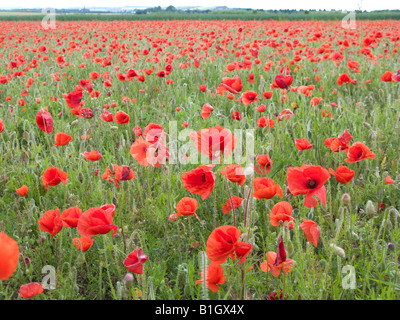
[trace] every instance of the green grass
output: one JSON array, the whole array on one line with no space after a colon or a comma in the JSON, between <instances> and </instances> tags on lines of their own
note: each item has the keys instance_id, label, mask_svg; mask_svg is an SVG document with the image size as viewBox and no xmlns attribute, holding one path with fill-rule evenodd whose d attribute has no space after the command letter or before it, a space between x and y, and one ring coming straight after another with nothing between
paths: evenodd
<instances>
[{"instance_id":1,"label":"green grass","mask_svg":"<svg viewBox=\"0 0 400 320\"><path fill-rule=\"evenodd\" d=\"M263 63L224 75L226 63L242 60L229 52L227 58L216 56L214 48L208 52L216 57L215 61L202 59L200 68L179 69L177 64L186 62L187 55L173 62L172 85L156 76L158 64L141 58L132 62L132 51L150 47L151 43L138 35L139 24L120 22L60 23L44 42L34 42L36 36L43 37L47 32L32 28L26 42L18 43L17 51L29 62L38 54L23 48L44 45L60 51L72 41L72 30L78 30L74 40L83 48L62 54L70 65L60 69L51 50L47 54L50 58L21 77L0 86L0 116L6 128L0 135L0 229L18 242L22 258L13 277L0 283L0 299L19 299L18 290L22 284L41 281L43 265L53 265L56 269L57 290L49 290L34 299L133 299L137 290L142 292L141 299L236 299L242 296L241 269L245 270L245 299L266 299L270 293L283 291L288 299L399 299L399 278L400 230L397 216L400 204L399 189L399 83L384 83L379 79L385 70L398 70L398 56L393 54L374 63L357 53L358 46L343 51L345 58L337 68L330 59L315 63L303 60L294 76L293 86L315 84L314 96L323 97L321 105L312 108L309 97L289 91L290 101L282 105L279 90L274 89L273 98L245 108L243 104L214 94L223 77L239 74L245 90L253 90L262 95L279 71L274 69L282 56L273 56L275 66L269 71L262 70L268 56L279 50L264 45L258 52ZM277 122L270 131L259 129L255 130L256 155L268 153L274 162L270 176L284 191L283 199L251 200L251 225L244 228L244 209L236 209L238 227L254 247L243 266L230 259L223 265L226 282L216 294L194 283L200 279L200 255L206 248L207 238L215 227L233 223L231 213L224 215L221 210L229 196L220 172L221 165L215 165L216 183L211 196L203 201L183 188L180 176L198 165L167 165L157 168L139 166L130 154L129 147L136 140L131 130L137 125L143 128L151 122L161 124L167 133L169 121L177 120L179 131L184 120L195 131L219 125L229 129L254 129L260 114L253 108L263 102L268 108L263 115L271 117L292 105L294 101L298 106L292 119ZM339 136L347 128L356 141L364 142L377 157L347 166L357 172L349 185L338 184L333 176L327 183L327 206L310 209L303 206L304 196L285 196L287 170L290 165L312 164L335 169L345 161L345 153L334 154L323 144L326 138ZM78 206L83 210L113 202L117 206L114 221L121 229L113 240L110 234L96 236L93 246L85 253L78 252L71 239L78 236L77 230L65 228L54 238L39 230L38 220L45 211L58 208L62 211L71 206ZM285 276L275 277L259 269L267 251L277 251L277 240L282 228L271 226L268 215L274 204L282 200L289 201L298 211L293 213L296 223L294 230L285 234L285 246L296 267ZM70 113L62 94L72 91L81 79L88 79L91 71L109 72L113 80L112 88L105 88L100 80L93 81L101 96L95 101L85 92L83 99L96 115L91 119L78 118ZM337 29L340 34L332 43L334 50L340 49L335 40L343 39L343 32L330 22L313 23L309 21L295 37L316 51ZM235 38L237 27L233 22L224 30L218 22L193 22L174 26L177 32L169 34L169 41L179 40L188 45L187 33L195 38L193 48L200 42L200 31L211 32L217 28L222 38L230 31ZM87 38L106 47L96 55L104 57L114 38L121 43L129 43L128 63L124 64L118 57L122 50L112 53L112 66L103 67L81 56L89 48L81 42ZM136 275L132 286L124 286L123 278L127 272L122 263L127 254L139 246L148 257L143 275ZM245 33L241 44L271 37L267 32L274 27L283 38L283 29L299 23L249 22L248 26L254 33ZM129 165L138 178L122 182L119 189L100 177L110 164ZM168 221L179 199L192 195L199 203L197 214L201 221L191 217ZM156 67L156 71L143 82L120 82L115 76L115 65L125 73L134 62L134 70ZM101 107L114 101L119 105L110 112L121 110L129 114L131 119L127 126L100 121ZM41 179L44 169L53 165L68 173L68 184L44 189ZM315 220L322 231L317 249L307 241L299 226L303 218ZM40 131L35 122L35 114L45 105L54 118L54 133L48 134ZM354 266L356 274L356 289L347 291L342 286L342 268L346 265ZM357 32L365 33L367 28L397 34L396 23L365 22ZM9 53L14 51L15 38L3 42L0 75L8 74ZM139 31L156 38L164 36L168 23L161 22L155 26L149 21ZM36 72L40 74L28 91L25 108L16 104L28 78ZM55 132L68 132L74 139L68 146L54 147ZM299 155L293 139L306 137L315 146ZM364 211L368 200L386 205L372 219ZM359 81L357 85L337 86L336 79L343 71ZM99 150L103 157L98 163L88 163L81 154L92 149ZM376 55L395 48L397 43L383 40L372 51ZM308 43L307 30L316 31L321 27L326 38ZM215 108L210 118L203 120L199 114L204 103L210 104ZM179 55L179 47L170 45L159 54L161 68L165 67L165 50ZM352 73L345 62L349 57L360 62L360 73ZM230 193L245 198L244 188L229 182ZM30 187L26 198L17 195L14 190L24 184ZM339 257L331 247L333 243L345 250L346 258ZM346 208L341 201L343 193L350 193L352 203ZM243 117L241 121L231 120L232 110L239 110ZM56 72L68 74L57 83L50 76ZM121 104L123 95L137 100L131 104ZM397 183L386 185L384 179L389 174ZM246 82L249 73L255 73L256 83ZM198 86L206 83L209 93L201 93ZM332 118L322 116L321 109L332 111ZM295 57L297 48L285 54L288 59ZM94 30L108 39L93 38ZM81 134L90 134L90 140L80 140ZM316 74L322 75L320 84L314 80ZM26 256L32 263L25 265L21 262ZM63 45L57 45L55 40L62 37ZM36 97L43 99L41 105L35 102ZM331 107L330 102L337 102L339 107ZM130 32L132 39L121 37ZM230 50L234 48L231 41L226 47ZM394 243L394 249L388 249L388 243ZM86 63L85 70L76 66ZM15 22L13 26L28 29ZM49 99L54 96L58 98L57 103ZM94 175L94 169L99 169L99 176ZM252 187L249 178L245 185Z\"/></svg>"}]
</instances>

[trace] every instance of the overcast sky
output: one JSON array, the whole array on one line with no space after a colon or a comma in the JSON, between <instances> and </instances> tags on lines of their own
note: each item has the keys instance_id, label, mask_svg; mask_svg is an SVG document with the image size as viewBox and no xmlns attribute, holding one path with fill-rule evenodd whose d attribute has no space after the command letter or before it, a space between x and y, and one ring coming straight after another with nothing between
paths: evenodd
<instances>
[{"instance_id":1,"label":"overcast sky","mask_svg":"<svg viewBox=\"0 0 400 320\"><path fill-rule=\"evenodd\" d=\"M183 0L146 0L142 1L116 0L70 0L66 1L58 0L14 0L6 2L1 0L0 8L8 8L12 7L29 8L47 7L52 8L91 7L113 7L136 6L144 6L149 7L160 6L164 7L171 5L178 7L183 6L201 6L205 7L218 6L227 6L233 8L275 9L320 9L353 10L358 9L370 11L373 10L396 9L400 9L400 1L396 0L302 0L283 0L279 1L273 0Z\"/></svg>"}]
</instances>

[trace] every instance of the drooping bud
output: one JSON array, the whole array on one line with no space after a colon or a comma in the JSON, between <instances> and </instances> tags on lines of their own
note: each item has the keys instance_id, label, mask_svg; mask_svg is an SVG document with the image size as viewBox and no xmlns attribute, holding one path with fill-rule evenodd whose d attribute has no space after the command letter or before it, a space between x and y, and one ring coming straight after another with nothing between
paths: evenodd
<instances>
[{"instance_id":1,"label":"drooping bud","mask_svg":"<svg viewBox=\"0 0 400 320\"><path fill-rule=\"evenodd\" d=\"M330 246L333 246L335 254L337 254L339 257L343 258L347 257L346 256L344 249L333 244Z\"/></svg>"}]
</instances>

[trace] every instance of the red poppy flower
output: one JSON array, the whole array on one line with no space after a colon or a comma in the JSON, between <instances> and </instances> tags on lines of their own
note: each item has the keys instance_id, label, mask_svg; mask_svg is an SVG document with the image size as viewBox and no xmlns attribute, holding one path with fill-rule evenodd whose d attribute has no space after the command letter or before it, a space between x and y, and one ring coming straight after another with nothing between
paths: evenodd
<instances>
[{"instance_id":1,"label":"red poppy flower","mask_svg":"<svg viewBox=\"0 0 400 320\"><path fill-rule=\"evenodd\" d=\"M266 111L266 106L264 104L260 104L262 105L256 107L255 109L259 112L261 113Z\"/></svg>"},{"instance_id":2,"label":"red poppy flower","mask_svg":"<svg viewBox=\"0 0 400 320\"><path fill-rule=\"evenodd\" d=\"M2 133L3 132L5 127L4 126L3 120L1 118L0 120L0 133Z\"/></svg>"},{"instance_id":3,"label":"red poppy flower","mask_svg":"<svg viewBox=\"0 0 400 320\"><path fill-rule=\"evenodd\" d=\"M133 273L139 274L143 274L143 265L148 259L148 257L143 253L141 248L138 249L130 253L125 259L123 263L126 269Z\"/></svg>"},{"instance_id":4,"label":"red poppy flower","mask_svg":"<svg viewBox=\"0 0 400 320\"><path fill-rule=\"evenodd\" d=\"M118 111L115 115L115 119L118 124L125 124L129 123L130 118L129 115L122 111Z\"/></svg>"},{"instance_id":5,"label":"red poppy flower","mask_svg":"<svg viewBox=\"0 0 400 320\"><path fill-rule=\"evenodd\" d=\"M42 284L37 282L33 282L35 283L29 283L21 286L19 291L19 295L23 298L24 298L28 299L41 294L44 292L44 288Z\"/></svg>"},{"instance_id":6,"label":"red poppy flower","mask_svg":"<svg viewBox=\"0 0 400 320\"><path fill-rule=\"evenodd\" d=\"M44 132L51 133L53 130L53 119L50 113L45 110L42 110L38 112L36 116L36 122L39 128Z\"/></svg>"},{"instance_id":7,"label":"red poppy flower","mask_svg":"<svg viewBox=\"0 0 400 320\"><path fill-rule=\"evenodd\" d=\"M198 204L196 200L192 198L188 197L185 197L180 200L176 206L176 210L177 210L176 216L189 216L193 215L199 220L198 216L195 212L198 206Z\"/></svg>"},{"instance_id":8,"label":"red poppy flower","mask_svg":"<svg viewBox=\"0 0 400 320\"><path fill-rule=\"evenodd\" d=\"M209 197L214 187L215 181L215 175L212 171L214 164L208 165L201 165L197 167L197 168L183 174L181 178L183 183L184 188L185 188L190 192L196 194L201 195L203 200Z\"/></svg>"},{"instance_id":9,"label":"red poppy flower","mask_svg":"<svg viewBox=\"0 0 400 320\"><path fill-rule=\"evenodd\" d=\"M72 109L79 109L81 102L83 94L83 93L84 92L75 90L71 92L65 97L65 99L69 108Z\"/></svg>"},{"instance_id":10,"label":"red poppy flower","mask_svg":"<svg viewBox=\"0 0 400 320\"><path fill-rule=\"evenodd\" d=\"M81 217L79 218L77 227L80 235L88 237L94 236L100 234L106 234L113 230L112 238L114 237L118 230L118 226L113 224L113 217L110 213L103 209L99 207L95 207L89 209L83 213Z\"/></svg>"},{"instance_id":11,"label":"red poppy flower","mask_svg":"<svg viewBox=\"0 0 400 320\"><path fill-rule=\"evenodd\" d=\"M100 119L106 122L113 122L114 120L114 115L108 111L106 110L107 111L102 111L104 112L100 115Z\"/></svg>"},{"instance_id":12,"label":"red poppy flower","mask_svg":"<svg viewBox=\"0 0 400 320\"><path fill-rule=\"evenodd\" d=\"M297 149L301 151L303 150L307 150L312 148L313 146L307 139L303 138L299 139L295 139L295 145Z\"/></svg>"},{"instance_id":13,"label":"red poppy flower","mask_svg":"<svg viewBox=\"0 0 400 320\"><path fill-rule=\"evenodd\" d=\"M253 196L257 199L270 199L276 195L279 195L282 199L283 193L281 188L279 185L275 184L273 180L266 177L258 177L254 179L253 183L254 189Z\"/></svg>"},{"instance_id":14,"label":"red poppy flower","mask_svg":"<svg viewBox=\"0 0 400 320\"><path fill-rule=\"evenodd\" d=\"M3 232L0 232L0 281L6 280L12 276L15 271L17 267L20 254L19 247L16 241Z\"/></svg>"},{"instance_id":15,"label":"red poppy flower","mask_svg":"<svg viewBox=\"0 0 400 320\"><path fill-rule=\"evenodd\" d=\"M241 97L241 101L247 108L249 104L259 100L258 95L256 92L249 90L243 93Z\"/></svg>"},{"instance_id":16,"label":"red poppy flower","mask_svg":"<svg viewBox=\"0 0 400 320\"><path fill-rule=\"evenodd\" d=\"M234 253L238 243L238 239L240 238L241 232L234 226L225 225L216 228L210 235L207 241L207 249L206 249L208 257L211 261L216 262L220 264L224 263L230 256L233 260L235 257Z\"/></svg>"},{"instance_id":17,"label":"red poppy flower","mask_svg":"<svg viewBox=\"0 0 400 320\"><path fill-rule=\"evenodd\" d=\"M232 119L239 121L243 118L242 117L239 112L239 110L238 112L237 110L233 112L231 116Z\"/></svg>"},{"instance_id":18,"label":"red poppy flower","mask_svg":"<svg viewBox=\"0 0 400 320\"><path fill-rule=\"evenodd\" d=\"M270 216L271 225L276 227L280 225L280 222L283 222L284 224L289 226L289 229L294 229L294 224L290 222L294 220L295 220L291 215L292 211L292 207L289 203L285 201L281 201L281 202L276 203L272 209Z\"/></svg>"},{"instance_id":19,"label":"red poppy flower","mask_svg":"<svg viewBox=\"0 0 400 320\"><path fill-rule=\"evenodd\" d=\"M337 80L337 84L341 86L345 83L351 83L352 79L346 74L348 73L344 73L340 75Z\"/></svg>"},{"instance_id":20,"label":"red poppy flower","mask_svg":"<svg viewBox=\"0 0 400 320\"><path fill-rule=\"evenodd\" d=\"M273 129L275 122L274 120L267 117L260 117L257 121L257 125L262 128L266 127L268 128L268 132L272 127Z\"/></svg>"},{"instance_id":21,"label":"red poppy flower","mask_svg":"<svg viewBox=\"0 0 400 320\"><path fill-rule=\"evenodd\" d=\"M111 171L110 167L107 167L105 173L100 177L105 180L115 183L116 187L119 187L119 182L122 181L130 180L136 177L132 169L128 168L130 167L124 165L120 166L113 164L113 171Z\"/></svg>"},{"instance_id":22,"label":"red poppy flower","mask_svg":"<svg viewBox=\"0 0 400 320\"><path fill-rule=\"evenodd\" d=\"M206 287L212 291L214 292L218 292L219 288L218 284L221 285L225 283L225 277L223 273L223 269L221 265L215 262L211 262L209 266L206 269ZM197 280L195 283L196 285L204 282L204 273L205 272L201 271L201 280Z\"/></svg>"},{"instance_id":23,"label":"red poppy flower","mask_svg":"<svg viewBox=\"0 0 400 320\"><path fill-rule=\"evenodd\" d=\"M226 203L222 208L222 212L225 214L231 211L233 208L237 208L241 206L243 201L243 198L237 197L238 196L233 196L229 198ZM233 204L233 207L232 206Z\"/></svg>"},{"instance_id":24,"label":"red poppy flower","mask_svg":"<svg viewBox=\"0 0 400 320\"><path fill-rule=\"evenodd\" d=\"M78 207L71 207L63 211L60 217L63 225L64 227L68 227L73 228L77 227L79 218L80 218L82 214L82 210Z\"/></svg>"},{"instance_id":25,"label":"red poppy flower","mask_svg":"<svg viewBox=\"0 0 400 320\"><path fill-rule=\"evenodd\" d=\"M291 271L291 269L294 265L294 260L290 259L287 259L283 241L282 236L279 236L279 242L278 249L277 253L269 251L266 255L268 259L261 263L260 267L263 272L267 272L271 271L272 276L278 277L281 271L286 274Z\"/></svg>"},{"instance_id":26,"label":"red poppy flower","mask_svg":"<svg viewBox=\"0 0 400 320\"><path fill-rule=\"evenodd\" d=\"M29 189L28 186L24 185L23 186L19 187L21 188L15 189L17 193L21 196L25 197L27 194Z\"/></svg>"},{"instance_id":27,"label":"red poppy flower","mask_svg":"<svg viewBox=\"0 0 400 320\"><path fill-rule=\"evenodd\" d=\"M394 73L395 72L387 71L381 76L381 80L384 82L392 82L392 76Z\"/></svg>"},{"instance_id":28,"label":"red poppy flower","mask_svg":"<svg viewBox=\"0 0 400 320\"><path fill-rule=\"evenodd\" d=\"M332 168L329 168L329 173L335 176L337 182L341 183L346 184L351 181L354 177L355 173L355 171L350 169L345 166L340 166L336 169L336 173Z\"/></svg>"},{"instance_id":29,"label":"red poppy flower","mask_svg":"<svg viewBox=\"0 0 400 320\"><path fill-rule=\"evenodd\" d=\"M260 155L256 157L257 166L256 164L255 167L254 166L256 172L260 174L265 174L267 175L271 170L273 163L273 162L267 154L263 154L265 155Z\"/></svg>"},{"instance_id":30,"label":"red poppy flower","mask_svg":"<svg viewBox=\"0 0 400 320\"><path fill-rule=\"evenodd\" d=\"M135 160L137 160L140 165L147 166L150 164L149 160L151 160L151 154L150 150L148 150L152 145L151 143L145 140L140 136L131 146L130 148L130 152L132 156Z\"/></svg>"},{"instance_id":31,"label":"red poppy flower","mask_svg":"<svg viewBox=\"0 0 400 320\"><path fill-rule=\"evenodd\" d=\"M248 254L250 253L253 247L253 245L251 245L245 242L238 242L235 251L236 257L239 259L238 264L241 264L245 262Z\"/></svg>"},{"instance_id":32,"label":"red poppy flower","mask_svg":"<svg viewBox=\"0 0 400 320\"><path fill-rule=\"evenodd\" d=\"M58 234L63 227L63 223L60 216L60 212L59 209L55 209L57 210L49 210L44 213L42 217L38 220L39 228L42 231L50 233L51 237L53 237Z\"/></svg>"},{"instance_id":33,"label":"red poppy flower","mask_svg":"<svg viewBox=\"0 0 400 320\"><path fill-rule=\"evenodd\" d=\"M268 91L263 93L263 97L268 100L269 99L271 99L273 95L273 92L272 91Z\"/></svg>"},{"instance_id":34,"label":"red poppy flower","mask_svg":"<svg viewBox=\"0 0 400 320\"><path fill-rule=\"evenodd\" d=\"M62 182L67 185L67 181L68 177L67 173L55 167L48 167L43 174L42 178L42 182L46 189L49 189L49 186L55 186Z\"/></svg>"},{"instance_id":35,"label":"red poppy flower","mask_svg":"<svg viewBox=\"0 0 400 320\"><path fill-rule=\"evenodd\" d=\"M65 133L61 132L60 132L55 135L55 142L57 142L53 145L58 146L62 146L66 145L71 141L73 140L71 136Z\"/></svg>"},{"instance_id":36,"label":"red poppy flower","mask_svg":"<svg viewBox=\"0 0 400 320\"><path fill-rule=\"evenodd\" d=\"M93 161L99 161L101 158L102 157L99 151L93 150L89 152L84 152L84 156L86 160Z\"/></svg>"},{"instance_id":37,"label":"red poppy flower","mask_svg":"<svg viewBox=\"0 0 400 320\"><path fill-rule=\"evenodd\" d=\"M238 75L233 78L227 78L229 77L222 78L222 84L220 84L217 88L217 92L218 94L222 94L227 91L234 94L238 94L243 88L243 84L241 79Z\"/></svg>"},{"instance_id":38,"label":"red poppy flower","mask_svg":"<svg viewBox=\"0 0 400 320\"><path fill-rule=\"evenodd\" d=\"M232 182L234 183L238 183L238 185L242 186L245 182L246 181L246 177L244 173L244 168L241 166L237 164L231 164L221 170L221 174Z\"/></svg>"},{"instance_id":39,"label":"red poppy flower","mask_svg":"<svg viewBox=\"0 0 400 320\"><path fill-rule=\"evenodd\" d=\"M93 245L94 239L93 239L90 237L82 237L78 238L74 238L72 239L73 243L77 248L80 252L84 252L88 250Z\"/></svg>"},{"instance_id":40,"label":"red poppy flower","mask_svg":"<svg viewBox=\"0 0 400 320\"><path fill-rule=\"evenodd\" d=\"M348 149L347 154L348 158L344 160L349 163L353 163L361 161L368 158L373 159L375 159L375 153L371 152L368 147L364 144L360 142L356 142Z\"/></svg>"},{"instance_id":41,"label":"red poppy flower","mask_svg":"<svg viewBox=\"0 0 400 320\"><path fill-rule=\"evenodd\" d=\"M336 153L340 151L341 150L345 152L347 152L347 151L350 146L350 142L353 138L351 134L346 130L345 131L342 135L337 138L329 138L324 141L324 144L328 147L334 152Z\"/></svg>"},{"instance_id":42,"label":"red poppy flower","mask_svg":"<svg viewBox=\"0 0 400 320\"><path fill-rule=\"evenodd\" d=\"M384 183L390 184L394 184L394 180L389 176L387 176L384 181L386 182Z\"/></svg>"},{"instance_id":43,"label":"red poppy flower","mask_svg":"<svg viewBox=\"0 0 400 320\"><path fill-rule=\"evenodd\" d=\"M324 185L330 177L328 170L320 166L307 165L303 165L300 167L291 167L288 169L287 178L288 186L291 193L295 196L302 194L306 195L304 202L305 207L314 207L318 205L318 201L312 197L315 195L321 202L325 207L326 203L326 189Z\"/></svg>"},{"instance_id":44,"label":"red poppy flower","mask_svg":"<svg viewBox=\"0 0 400 320\"><path fill-rule=\"evenodd\" d=\"M313 243L315 247L317 247L318 241L320 235L320 231L317 225L314 221L305 219L303 217L303 223L300 224L300 227L303 231L306 236L307 241Z\"/></svg>"},{"instance_id":45,"label":"red poppy flower","mask_svg":"<svg viewBox=\"0 0 400 320\"><path fill-rule=\"evenodd\" d=\"M313 97L311 100L311 106L315 106L314 107L319 105L319 104L322 100L322 98L320 97Z\"/></svg>"},{"instance_id":46,"label":"red poppy flower","mask_svg":"<svg viewBox=\"0 0 400 320\"><path fill-rule=\"evenodd\" d=\"M152 144L158 141L159 140L164 140L166 136L166 134L163 130L163 128L162 126L158 124L151 123L147 125L144 130L143 135L145 139L146 140Z\"/></svg>"},{"instance_id":47,"label":"red poppy flower","mask_svg":"<svg viewBox=\"0 0 400 320\"><path fill-rule=\"evenodd\" d=\"M201 115L203 119L206 119L210 117L211 113L214 109L210 104L206 103L207 104L204 104L201 111Z\"/></svg>"},{"instance_id":48,"label":"red poppy flower","mask_svg":"<svg viewBox=\"0 0 400 320\"><path fill-rule=\"evenodd\" d=\"M293 77L290 75L288 75L284 76L283 74L279 74L278 76L277 74L272 85L270 86L273 88L288 89L290 85L291 85L293 81Z\"/></svg>"},{"instance_id":49,"label":"red poppy flower","mask_svg":"<svg viewBox=\"0 0 400 320\"><path fill-rule=\"evenodd\" d=\"M237 140L235 136L227 129L222 128L221 126L217 125L216 127L203 129L190 135L189 138L194 141L197 149L200 153L204 155L208 155L210 160L213 160L217 158L222 155L230 155L234 149L236 145Z\"/></svg>"}]
</instances>

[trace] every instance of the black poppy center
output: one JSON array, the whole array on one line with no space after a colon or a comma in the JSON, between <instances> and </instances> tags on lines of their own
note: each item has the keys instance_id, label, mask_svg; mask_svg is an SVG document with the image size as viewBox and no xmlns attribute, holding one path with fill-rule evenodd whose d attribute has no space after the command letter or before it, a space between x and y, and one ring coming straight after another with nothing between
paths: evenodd
<instances>
[{"instance_id":1,"label":"black poppy center","mask_svg":"<svg viewBox=\"0 0 400 320\"><path fill-rule=\"evenodd\" d=\"M309 189L313 189L316 188L317 184L318 184L316 180L314 179L312 179L307 182L307 186Z\"/></svg>"}]
</instances>

